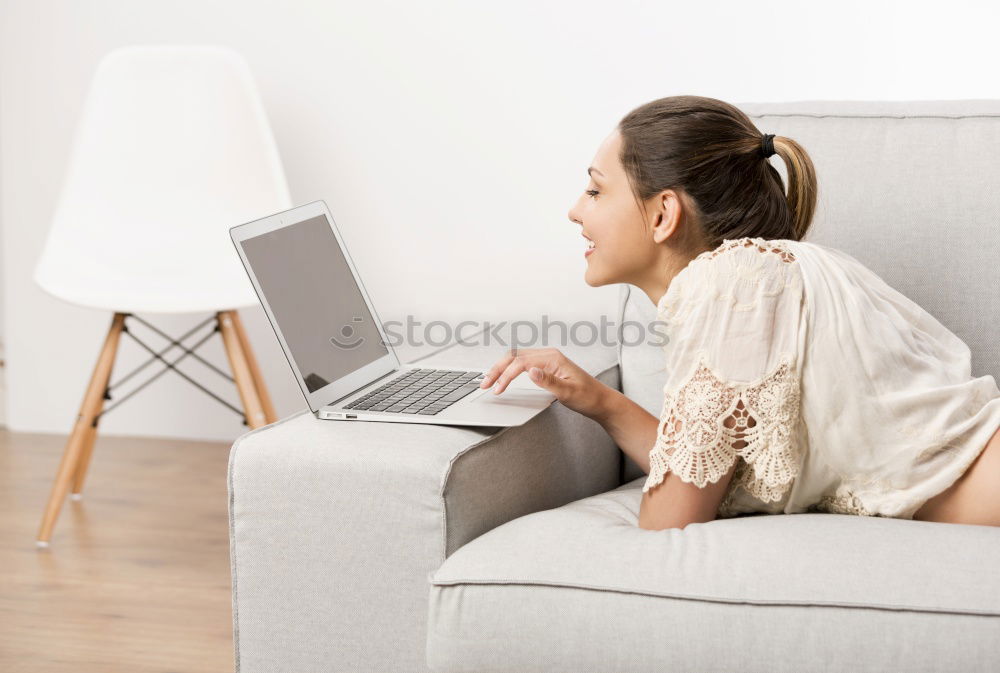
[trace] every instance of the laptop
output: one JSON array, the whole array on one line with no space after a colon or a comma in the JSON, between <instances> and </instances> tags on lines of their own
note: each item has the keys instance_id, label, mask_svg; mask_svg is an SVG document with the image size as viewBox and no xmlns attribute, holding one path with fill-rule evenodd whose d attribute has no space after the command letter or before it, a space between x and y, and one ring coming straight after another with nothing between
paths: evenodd
<instances>
[{"instance_id":1,"label":"laptop","mask_svg":"<svg viewBox=\"0 0 1000 673\"><path fill-rule=\"evenodd\" d=\"M500 395L478 387L486 372L457 367L401 364L378 316L325 202L319 200L230 228L230 236L311 411L321 420L370 421L502 427L520 425L550 405L557 398L525 376L517 375Z\"/></svg>"}]
</instances>

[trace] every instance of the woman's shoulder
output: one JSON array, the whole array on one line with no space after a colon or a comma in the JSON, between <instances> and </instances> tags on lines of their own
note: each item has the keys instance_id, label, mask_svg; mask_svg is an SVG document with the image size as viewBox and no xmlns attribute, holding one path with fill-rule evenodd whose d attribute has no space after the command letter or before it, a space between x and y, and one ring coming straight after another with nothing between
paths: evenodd
<instances>
[{"instance_id":1,"label":"woman's shoulder","mask_svg":"<svg viewBox=\"0 0 1000 673\"><path fill-rule=\"evenodd\" d=\"M785 277L797 276L799 262L794 246L796 242L786 239L767 239L759 237L742 237L733 239L724 239L722 243L713 249L705 251L694 257L683 271L690 271L689 276L706 276L710 278L729 278L735 280L750 280L758 276L775 274Z\"/></svg>"},{"instance_id":2,"label":"woman's shoulder","mask_svg":"<svg viewBox=\"0 0 1000 673\"><path fill-rule=\"evenodd\" d=\"M733 239L725 239L714 249L702 253L694 259L703 258L709 260L720 258L726 259L749 258L755 258L759 255L761 259L783 262L787 264L792 264L798 260L793 249L793 245L799 242L788 239L770 239L759 237L742 237Z\"/></svg>"},{"instance_id":3,"label":"woman's shoulder","mask_svg":"<svg viewBox=\"0 0 1000 673\"><path fill-rule=\"evenodd\" d=\"M676 319L683 311L684 306L703 301L719 300L728 301L734 311L749 310L758 305L761 297L772 297L801 287L801 276L798 266L798 259L788 239L767 239L759 237L742 237L733 239L724 239L721 244L694 257L672 280L658 307L662 318L667 320Z\"/></svg>"}]
</instances>

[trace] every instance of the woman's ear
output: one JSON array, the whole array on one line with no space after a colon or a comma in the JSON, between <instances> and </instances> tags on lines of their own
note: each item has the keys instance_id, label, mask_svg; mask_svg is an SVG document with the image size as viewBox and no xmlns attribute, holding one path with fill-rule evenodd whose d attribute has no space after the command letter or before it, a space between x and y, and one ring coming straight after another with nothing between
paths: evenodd
<instances>
[{"instance_id":1,"label":"woman's ear","mask_svg":"<svg viewBox=\"0 0 1000 673\"><path fill-rule=\"evenodd\" d=\"M663 191L655 197L654 206L652 213L654 218L652 230L654 242L661 243L665 241L673 235L679 227L682 215L682 206L679 194L675 190L669 189Z\"/></svg>"}]
</instances>

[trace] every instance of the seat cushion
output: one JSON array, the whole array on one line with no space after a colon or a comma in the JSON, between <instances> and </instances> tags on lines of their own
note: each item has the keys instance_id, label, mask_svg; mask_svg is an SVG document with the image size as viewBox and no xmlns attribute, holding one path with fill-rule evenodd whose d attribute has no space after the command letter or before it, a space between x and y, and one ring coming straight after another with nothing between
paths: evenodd
<instances>
[{"instance_id":1,"label":"seat cushion","mask_svg":"<svg viewBox=\"0 0 1000 673\"><path fill-rule=\"evenodd\" d=\"M427 663L435 671L775 671L996 670L1000 650L1000 528L821 513L782 515L755 514L657 531L640 529L637 524L643 478L636 478L614 490L509 521L458 549L431 575Z\"/></svg>"}]
</instances>

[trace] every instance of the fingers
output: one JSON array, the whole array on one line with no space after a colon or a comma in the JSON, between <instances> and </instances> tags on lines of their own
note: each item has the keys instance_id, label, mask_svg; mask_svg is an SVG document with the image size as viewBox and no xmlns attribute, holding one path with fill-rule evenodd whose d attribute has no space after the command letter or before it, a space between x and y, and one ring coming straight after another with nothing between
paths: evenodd
<instances>
[{"instance_id":1,"label":"fingers","mask_svg":"<svg viewBox=\"0 0 1000 673\"><path fill-rule=\"evenodd\" d=\"M484 389L495 381L494 394L501 394L514 378L532 366L536 366L547 371L555 365L555 359L560 353L554 349L512 349L506 356L499 361L488 371L481 385Z\"/></svg>"},{"instance_id":2,"label":"fingers","mask_svg":"<svg viewBox=\"0 0 1000 673\"><path fill-rule=\"evenodd\" d=\"M557 351L554 353L550 351L535 351L528 353L519 353L510 363L497 379L494 388L494 394L500 394L505 390L511 381L522 373L526 373L531 367L536 367L548 374L554 374L559 368L558 358L562 355Z\"/></svg>"},{"instance_id":3,"label":"fingers","mask_svg":"<svg viewBox=\"0 0 1000 673\"><path fill-rule=\"evenodd\" d=\"M489 387L500 373L504 371L516 355L516 349L511 349L507 354L493 365L485 374L480 386L481 388L485 388Z\"/></svg>"},{"instance_id":4,"label":"fingers","mask_svg":"<svg viewBox=\"0 0 1000 673\"><path fill-rule=\"evenodd\" d=\"M497 379L494 388L493 393L498 394L502 393L513 379L521 373L527 371L528 367L533 365L528 362L530 356L522 355L517 355L510 363Z\"/></svg>"}]
</instances>

